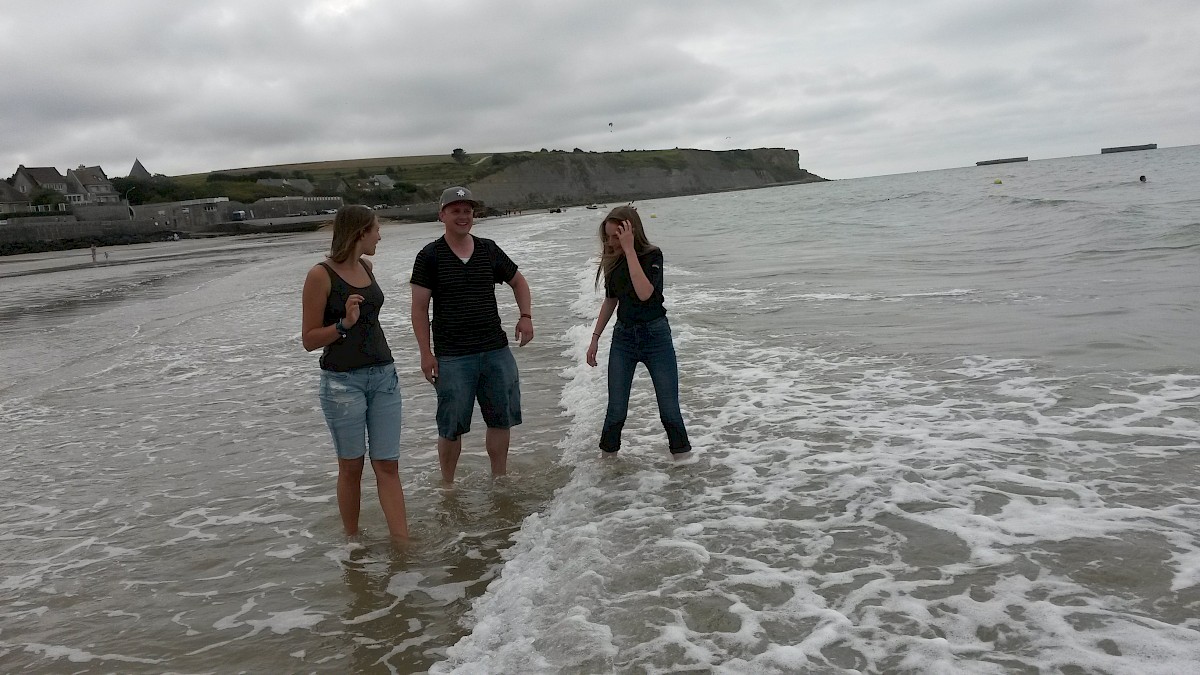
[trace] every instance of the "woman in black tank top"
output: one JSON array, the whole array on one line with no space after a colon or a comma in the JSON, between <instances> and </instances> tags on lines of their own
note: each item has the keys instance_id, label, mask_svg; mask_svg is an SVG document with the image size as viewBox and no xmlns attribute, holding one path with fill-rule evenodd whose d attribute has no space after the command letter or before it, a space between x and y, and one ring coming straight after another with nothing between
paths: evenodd
<instances>
[{"instance_id":1,"label":"woman in black tank top","mask_svg":"<svg viewBox=\"0 0 1200 675\"><path fill-rule=\"evenodd\" d=\"M351 205L340 208L336 216L330 255L310 270L303 286L302 341L307 352L322 348L319 398L338 458L337 502L346 535L358 535L362 472L368 451L377 480L379 499L392 539L408 539L408 530L403 491L398 474L401 404L400 390L392 356L378 318L385 297L373 274L372 265L361 256L374 254L381 238L378 219L366 206Z\"/></svg>"}]
</instances>

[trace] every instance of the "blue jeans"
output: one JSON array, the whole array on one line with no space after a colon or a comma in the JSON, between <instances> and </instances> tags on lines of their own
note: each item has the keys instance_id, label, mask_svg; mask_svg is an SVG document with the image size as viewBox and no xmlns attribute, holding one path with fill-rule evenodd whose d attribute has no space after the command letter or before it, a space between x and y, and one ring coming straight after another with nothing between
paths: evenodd
<instances>
[{"instance_id":1,"label":"blue jeans","mask_svg":"<svg viewBox=\"0 0 1200 675\"><path fill-rule=\"evenodd\" d=\"M672 453L689 452L691 448L680 409L678 367L669 324L665 316L643 324L617 323L614 329L608 364L608 407L599 445L604 452L617 452L620 448L622 430L626 420L633 377L637 363L644 363L653 382L661 421L667 433L669 447Z\"/></svg>"},{"instance_id":2,"label":"blue jeans","mask_svg":"<svg viewBox=\"0 0 1200 675\"><path fill-rule=\"evenodd\" d=\"M359 368L344 372L322 370L319 391L321 405L338 457L342 459L356 459L366 455L369 437L370 455L371 460L399 460L402 402L395 365L389 364Z\"/></svg>"}]
</instances>

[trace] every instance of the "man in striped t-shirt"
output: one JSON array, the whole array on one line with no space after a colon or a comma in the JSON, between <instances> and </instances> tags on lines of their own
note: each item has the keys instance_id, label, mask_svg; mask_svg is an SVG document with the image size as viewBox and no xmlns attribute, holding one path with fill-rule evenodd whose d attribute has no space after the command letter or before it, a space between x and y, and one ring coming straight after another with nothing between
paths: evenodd
<instances>
[{"instance_id":1,"label":"man in striped t-shirt","mask_svg":"<svg viewBox=\"0 0 1200 675\"><path fill-rule=\"evenodd\" d=\"M437 390L438 453L444 485L451 486L461 451L461 435L469 432L476 398L486 425L485 444L494 477L505 474L511 427L521 423L519 375L498 311L494 286L505 282L512 288L520 313L514 335L522 347L534 338L529 285L513 262L494 241L472 236L474 210L478 205L467 188L455 186L444 190L440 201L439 220L445 225L445 235L421 249L416 258L410 281L412 288L412 324L420 352L423 375ZM433 304L432 347L429 314L431 299Z\"/></svg>"}]
</instances>

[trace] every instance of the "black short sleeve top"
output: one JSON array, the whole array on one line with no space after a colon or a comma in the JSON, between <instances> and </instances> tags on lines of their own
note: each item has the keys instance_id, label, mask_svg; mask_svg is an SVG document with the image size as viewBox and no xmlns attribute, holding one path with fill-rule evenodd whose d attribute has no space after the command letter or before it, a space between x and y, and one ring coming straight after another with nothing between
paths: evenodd
<instances>
[{"instance_id":1,"label":"black short sleeve top","mask_svg":"<svg viewBox=\"0 0 1200 675\"><path fill-rule=\"evenodd\" d=\"M627 259L623 257L605 278L605 297L618 299L617 316L618 322L635 323L645 323L665 316L664 297L663 254L661 249L655 248L639 254L638 260L647 278L655 289L648 299L643 301L638 298L630 277Z\"/></svg>"},{"instance_id":2,"label":"black short sleeve top","mask_svg":"<svg viewBox=\"0 0 1200 675\"><path fill-rule=\"evenodd\" d=\"M434 351L439 356L458 356L483 352L507 346L508 340L501 324L495 293L495 285L512 281L519 268L493 240L473 236L474 250L469 260L465 262L458 258L443 237L427 245L417 254L410 282L431 290L433 306L432 334Z\"/></svg>"}]
</instances>

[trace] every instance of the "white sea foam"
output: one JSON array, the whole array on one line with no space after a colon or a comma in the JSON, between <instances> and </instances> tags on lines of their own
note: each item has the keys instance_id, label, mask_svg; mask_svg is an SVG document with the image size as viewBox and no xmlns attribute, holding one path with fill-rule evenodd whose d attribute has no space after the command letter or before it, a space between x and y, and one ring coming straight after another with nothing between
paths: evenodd
<instances>
[{"instance_id":1,"label":"white sea foam","mask_svg":"<svg viewBox=\"0 0 1200 675\"><path fill-rule=\"evenodd\" d=\"M377 259L390 307L382 317L401 375L405 401L403 478L413 536L410 547L392 548L365 475L362 536L346 542L333 500L337 469L315 394L318 356L300 347L296 295L305 273L327 248L327 235L294 237L291 252L189 262L182 277L171 263L144 264L126 281L116 271L24 279L22 287L58 286L44 313L0 328L21 338L0 344L6 374L0 396L5 438L0 525L0 661L13 670L277 671L648 672L1188 672L1200 659L1194 608L1200 583L1200 510L1194 461L1200 448L1200 381L1195 370L1191 201L1155 205L1155 218L1114 227L1111 209L1079 210L1068 221L1008 222L978 211L975 188L944 198L954 172L940 172L936 185L898 190L901 212L862 214L880 195L857 181L662 201L647 228L667 253L667 301L681 365L684 410L696 451L687 465L671 461L645 372L638 373L621 457L602 462L595 447L606 395L604 369L582 365L601 294L593 287L596 213L579 211L482 222L478 234L499 240L533 285L538 341L518 353L527 413L509 462L513 480L491 483L478 441L464 453L458 500L442 498L431 435L434 397L416 373L406 299L413 254L441 233L437 224L389 227ZM514 315L510 291L496 291L506 322ZM922 181L915 176L879 179L872 186ZM737 218L720 208L737 199Z\"/></svg>"},{"instance_id":2,"label":"white sea foam","mask_svg":"<svg viewBox=\"0 0 1200 675\"><path fill-rule=\"evenodd\" d=\"M47 658L54 659L64 658L73 663L86 663L92 661L112 661L123 663L153 665L162 663L162 659L150 659L110 653L96 654L86 650L56 645L50 645L34 643L28 643L24 645L25 651L40 654Z\"/></svg>"},{"instance_id":3,"label":"white sea foam","mask_svg":"<svg viewBox=\"0 0 1200 675\"><path fill-rule=\"evenodd\" d=\"M605 397L602 374L580 364L592 324L580 323L567 330L562 405L571 422L561 446L573 478L544 512L525 520L502 572L473 609L471 631L433 672L528 672L705 669L731 673L840 668L865 671L1006 672L1007 664L1120 672L1174 672L1200 660L1194 619L1178 626L1153 620L1120 594L1138 557L1151 548L1169 563L1160 577L1143 581L1176 593L1197 584L1197 547L1189 534L1200 522L1196 499L1177 506L1144 506L1125 500L1121 455L1176 457L1200 450L1194 407L1200 384L1196 377L1045 378L1023 360L973 356L943 365L751 342L686 321L723 295L689 289L674 317L690 433L703 454L694 465L671 471L647 378L637 376L622 456L614 462L598 459L594 444ZM581 275L575 316L588 316L598 303L588 275ZM932 295L967 295L967 288Z\"/></svg>"},{"instance_id":4,"label":"white sea foam","mask_svg":"<svg viewBox=\"0 0 1200 675\"><path fill-rule=\"evenodd\" d=\"M288 559L293 558L301 553L306 549L304 547L297 544L292 544L282 549L274 550L269 550L265 552L265 555L277 558L284 558Z\"/></svg>"},{"instance_id":5,"label":"white sea foam","mask_svg":"<svg viewBox=\"0 0 1200 675\"><path fill-rule=\"evenodd\" d=\"M269 612L267 618L259 620L248 619L244 622L253 628L251 636L265 630L269 630L276 634L283 634L296 629L303 630L313 628L325 618L325 613L309 611L306 607L279 612Z\"/></svg>"}]
</instances>

